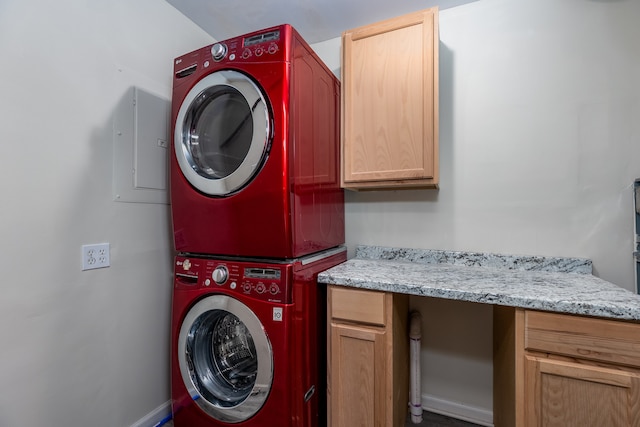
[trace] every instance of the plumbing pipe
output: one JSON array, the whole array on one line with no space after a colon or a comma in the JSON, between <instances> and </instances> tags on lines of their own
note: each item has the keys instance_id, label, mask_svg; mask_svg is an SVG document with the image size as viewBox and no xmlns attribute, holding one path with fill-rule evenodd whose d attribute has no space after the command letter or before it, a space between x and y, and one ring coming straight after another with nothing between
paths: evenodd
<instances>
[{"instance_id":1,"label":"plumbing pipe","mask_svg":"<svg viewBox=\"0 0 640 427\"><path fill-rule=\"evenodd\" d=\"M412 423L417 424L422 422L421 387L420 354L421 340L421 314L417 311L412 311L410 317L409 337L410 339L410 411Z\"/></svg>"}]
</instances>

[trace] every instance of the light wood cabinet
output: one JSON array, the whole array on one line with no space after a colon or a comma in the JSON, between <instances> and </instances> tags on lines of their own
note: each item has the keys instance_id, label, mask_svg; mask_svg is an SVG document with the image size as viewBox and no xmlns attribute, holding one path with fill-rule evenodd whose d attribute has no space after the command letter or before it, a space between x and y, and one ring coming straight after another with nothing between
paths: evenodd
<instances>
[{"instance_id":1,"label":"light wood cabinet","mask_svg":"<svg viewBox=\"0 0 640 427\"><path fill-rule=\"evenodd\" d=\"M618 369L585 365L578 362L559 361L542 357L534 357L527 355L525 365L525 402L529 402L525 410L527 426L563 427L574 426L586 427L590 426L597 427L605 426L609 427L640 426L640 394L640 375Z\"/></svg>"},{"instance_id":2,"label":"light wood cabinet","mask_svg":"<svg viewBox=\"0 0 640 427\"><path fill-rule=\"evenodd\" d=\"M494 426L555 427L640 427L640 324L636 323L501 307L494 307Z\"/></svg>"},{"instance_id":3,"label":"light wood cabinet","mask_svg":"<svg viewBox=\"0 0 640 427\"><path fill-rule=\"evenodd\" d=\"M350 189L376 189L410 187L437 188L439 180L438 153L438 8L433 8L343 32L342 91L342 187Z\"/></svg>"},{"instance_id":4,"label":"light wood cabinet","mask_svg":"<svg viewBox=\"0 0 640 427\"><path fill-rule=\"evenodd\" d=\"M337 286L329 286L328 303L329 334L328 339L329 355L328 378L329 427L379 427L404 426L408 409L408 336L407 332L408 296L404 295L346 288Z\"/></svg>"}]
</instances>

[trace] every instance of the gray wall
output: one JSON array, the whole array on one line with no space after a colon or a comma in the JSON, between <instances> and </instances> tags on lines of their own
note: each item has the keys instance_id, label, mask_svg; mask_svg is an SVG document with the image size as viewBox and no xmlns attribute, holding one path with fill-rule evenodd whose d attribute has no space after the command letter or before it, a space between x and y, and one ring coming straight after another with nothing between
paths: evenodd
<instances>
[{"instance_id":1,"label":"gray wall","mask_svg":"<svg viewBox=\"0 0 640 427\"><path fill-rule=\"evenodd\" d=\"M127 90L134 85L169 99L174 57L211 42L207 35L167 3L152 0L128 1L66 0L58 3L45 0L4 0L0 2L0 192L0 269L3 275L0 286L0 425L6 427L127 427L158 408L167 412L169 396L169 331L172 260L169 208L166 204L117 203L112 201L112 123L114 110ZM111 244L111 268L81 272L81 244L106 242Z\"/></svg>"},{"instance_id":2,"label":"gray wall","mask_svg":"<svg viewBox=\"0 0 640 427\"><path fill-rule=\"evenodd\" d=\"M0 426L123 427L167 411L171 249L169 210L167 205L112 202L112 121L115 108L132 85L170 98L171 58L211 42L211 38L167 4L150 0L101 2L74 0L62 2L6 0L0 3L0 88L0 158L1 182L0 266L5 277L0 283ZM441 191L396 191L347 194L347 242L352 252L357 243L443 249L458 249L541 255L585 256L594 260L596 274L623 287L633 289L631 183L640 173L640 50L640 1L533 1L483 0L440 13L440 74ZM423 386L426 404L484 420L491 407L491 312L487 306L413 299L424 315ZM105 241L111 242L111 268L80 272L80 245ZM339 72L339 38L315 46L331 67Z\"/></svg>"},{"instance_id":3,"label":"gray wall","mask_svg":"<svg viewBox=\"0 0 640 427\"><path fill-rule=\"evenodd\" d=\"M346 220L347 243L352 253L356 244L363 244L537 255L573 256L591 258L597 276L634 292L632 182L640 176L640 14L640 1L542 0L483 0L440 11L440 190L347 193ZM491 307L415 298L411 304L423 313L423 402L437 410L453 412L491 422ZM313 45L330 67L339 74L340 38Z\"/></svg>"}]
</instances>

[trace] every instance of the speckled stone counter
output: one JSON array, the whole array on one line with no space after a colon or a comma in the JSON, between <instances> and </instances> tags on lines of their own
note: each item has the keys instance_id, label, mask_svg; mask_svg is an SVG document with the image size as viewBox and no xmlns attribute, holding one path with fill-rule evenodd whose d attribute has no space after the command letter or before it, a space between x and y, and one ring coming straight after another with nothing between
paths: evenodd
<instances>
[{"instance_id":1,"label":"speckled stone counter","mask_svg":"<svg viewBox=\"0 0 640 427\"><path fill-rule=\"evenodd\" d=\"M640 296L627 290L591 275L592 265L590 260L577 258L531 257L462 252L359 246L355 257L318 275L319 283L330 284L413 295L509 306L565 313L640 321Z\"/></svg>"}]
</instances>

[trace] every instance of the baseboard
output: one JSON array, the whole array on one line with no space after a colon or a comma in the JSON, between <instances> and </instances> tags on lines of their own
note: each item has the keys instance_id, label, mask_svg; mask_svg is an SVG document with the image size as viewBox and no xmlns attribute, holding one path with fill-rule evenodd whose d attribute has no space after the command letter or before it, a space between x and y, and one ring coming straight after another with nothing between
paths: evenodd
<instances>
[{"instance_id":1,"label":"baseboard","mask_svg":"<svg viewBox=\"0 0 640 427\"><path fill-rule=\"evenodd\" d=\"M468 405L458 402L442 399L432 395L422 394L422 405L424 410L459 419L483 426L493 427L493 412L486 409Z\"/></svg>"},{"instance_id":2,"label":"baseboard","mask_svg":"<svg viewBox=\"0 0 640 427\"><path fill-rule=\"evenodd\" d=\"M492 411L448 400L442 399L432 395L422 394L422 406L424 410L489 427L493 427L493 415ZM142 418L130 426L133 427L155 427L161 425L160 423L170 418L171 414L171 402L167 401L153 410Z\"/></svg>"},{"instance_id":3,"label":"baseboard","mask_svg":"<svg viewBox=\"0 0 640 427\"><path fill-rule=\"evenodd\" d=\"M171 401L167 401L156 408L142 418L130 426L133 427L155 427L161 425L162 422L170 419L171 413Z\"/></svg>"}]
</instances>

